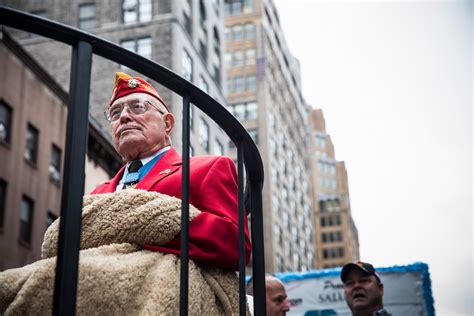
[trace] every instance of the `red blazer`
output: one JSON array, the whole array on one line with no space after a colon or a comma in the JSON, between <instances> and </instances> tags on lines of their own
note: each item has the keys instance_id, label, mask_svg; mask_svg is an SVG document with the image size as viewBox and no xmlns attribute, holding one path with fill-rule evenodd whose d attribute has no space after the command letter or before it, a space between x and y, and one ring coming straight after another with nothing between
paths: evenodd
<instances>
[{"instance_id":1,"label":"red blazer","mask_svg":"<svg viewBox=\"0 0 474 316\"><path fill-rule=\"evenodd\" d=\"M238 270L238 209L237 174L234 162L230 158L221 156L199 156L190 158L190 191L189 202L202 212L189 225L190 236L189 251L190 258L199 262L226 269ZM181 198L182 191L181 187L182 179L182 157L172 148L164 154L143 179L136 185L136 189L140 189L157 192ZM163 246L145 245L144 249L180 255L180 238L178 234L172 241ZM97 194L114 192L118 183L122 177L125 166L112 179L94 189L90 194ZM247 220L245 220L246 263L249 259L251 248Z\"/></svg>"}]
</instances>

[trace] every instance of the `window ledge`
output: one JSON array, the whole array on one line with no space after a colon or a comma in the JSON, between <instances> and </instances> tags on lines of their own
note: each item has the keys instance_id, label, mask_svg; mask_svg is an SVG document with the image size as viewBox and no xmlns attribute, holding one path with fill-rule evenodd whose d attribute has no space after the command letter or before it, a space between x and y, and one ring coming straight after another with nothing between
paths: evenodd
<instances>
[{"instance_id":1,"label":"window ledge","mask_svg":"<svg viewBox=\"0 0 474 316\"><path fill-rule=\"evenodd\" d=\"M38 169L37 164L37 163L31 161L25 158L24 159L25 163L31 167L32 168L36 170Z\"/></svg>"},{"instance_id":2,"label":"window ledge","mask_svg":"<svg viewBox=\"0 0 474 316\"><path fill-rule=\"evenodd\" d=\"M9 150L11 150L11 144L5 141L1 140L0 141L0 145L1 145L8 149Z\"/></svg>"},{"instance_id":3,"label":"window ledge","mask_svg":"<svg viewBox=\"0 0 474 316\"><path fill-rule=\"evenodd\" d=\"M31 243L27 242L23 240L19 240L18 242L20 246L21 246L29 250L31 250Z\"/></svg>"}]
</instances>

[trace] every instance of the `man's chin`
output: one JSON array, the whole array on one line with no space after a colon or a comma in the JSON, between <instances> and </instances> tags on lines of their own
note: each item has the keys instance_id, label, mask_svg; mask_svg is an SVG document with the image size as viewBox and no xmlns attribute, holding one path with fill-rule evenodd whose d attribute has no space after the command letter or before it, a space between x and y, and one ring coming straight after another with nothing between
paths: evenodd
<instances>
[{"instance_id":1,"label":"man's chin","mask_svg":"<svg viewBox=\"0 0 474 316\"><path fill-rule=\"evenodd\" d=\"M139 152L140 144L143 144L143 141L140 141L131 137L126 137L128 138L121 139L121 140L117 149L120 155L128 161L135 159L134 157L136 156L137 152Z\"/></svg>"},{"instance_id":2,"label":"man's chin","mask_svg":"<svg viewBox=\"0 0 474 316\"><path fill-rule=\"evenodd\" d=\"M362 298L358 298L354 299L353 298L352 305L355 310L365 309L367 306L367 302L366 298Z\"/></svg>"}]
</instances>

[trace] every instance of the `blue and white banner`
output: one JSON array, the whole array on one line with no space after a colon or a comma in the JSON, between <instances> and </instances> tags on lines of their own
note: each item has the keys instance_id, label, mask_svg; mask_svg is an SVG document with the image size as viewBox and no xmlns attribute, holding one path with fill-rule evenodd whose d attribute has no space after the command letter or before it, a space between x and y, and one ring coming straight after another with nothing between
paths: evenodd
<instances>
[{"instance_id":1,"label":"blue and white banner","mask_svg":"<svg viewBox=\"0 0 474 316\"><path fill-rule=\"evenodd\" d=\"M318 270L302 273L278 273L274 275L284 282L291 307L289 315L319 316L340 315L352 315L345 302L343 286L340 276L340 268ZM431 283L428 270L428 265L424 263L416 263L411 265L376 268L384 285L384 295L383 300L385 309L394 316L435 316L434 305L431 289Z\"/></svg>"}]
</instances>

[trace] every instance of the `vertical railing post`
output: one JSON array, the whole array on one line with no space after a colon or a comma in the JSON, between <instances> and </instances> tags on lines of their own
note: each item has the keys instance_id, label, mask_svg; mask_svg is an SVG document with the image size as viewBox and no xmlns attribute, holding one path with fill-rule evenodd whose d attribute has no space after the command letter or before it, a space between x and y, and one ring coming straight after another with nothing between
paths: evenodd
<instances>
[{"instance_id":1,"label":"vertical railing post","mask_svg":"<svg viewBox=\"0 0 474 316\"><path fill-rule=\"evenodd\" d=\"M188 272L189 250L189 169L190 121L190 98L186 94L183 98L183 104L182 139L182 203L181 226L181 236L180 252L181 256L180 283L180 316L186 316L188 313Z\"/></svg>"},{"instance_id":2,"label":"vertical railing post","mask_svg":"<svg viewBox=\"0 0 474 316\"><path fill-rule=\"evenodd\" d=\"M72 53L70 87L70 97L68 110L66 144L63 185L62 190L59 238L54 292L53 315L75 315L78 272L81 224L82 200L84 192L85 170L85 160L87 145L89 96L92 56L92 46L85 42L78 42L73 48Z\"/></svg>"},{"instance_id":3,"label":"vertical railing post","mask_svg":"<svg viewBox=\"0 0 474 316\"><path fill-rule=\"evenodd\" d=\"M238 238L239 260L239 314L242 316L246 316L246 302L245 279L245 260L246 256L245 241L245 229L244 231L245 220L247 220L244 207L244 179L243 156L243 152L244 150L242 142L239 141L237 154L238 174Z\"/></svg>"},{"instance_id":4,"label":"vertical railing post","mask_svg":"<svg viewBox=\"0 0 474 316\"><path fill-rule=\"evenodd\" d=\"M262 182L253 182L250 186L250 200L252 212L251 219L252 240L253 266L254 303L254 315L266 315L265 276L264 242L262 206Z\"/></svg>"}]
</instances>

